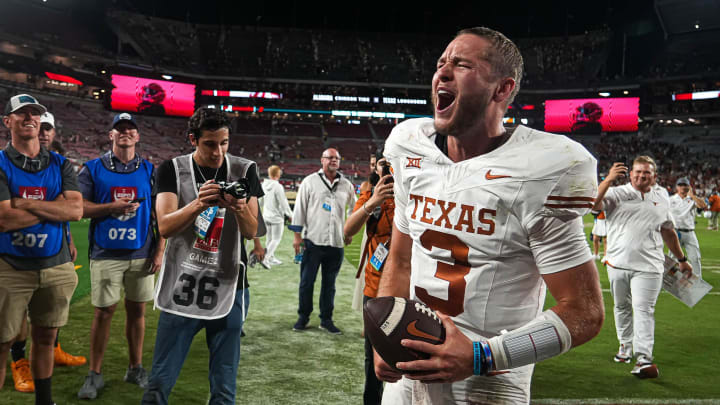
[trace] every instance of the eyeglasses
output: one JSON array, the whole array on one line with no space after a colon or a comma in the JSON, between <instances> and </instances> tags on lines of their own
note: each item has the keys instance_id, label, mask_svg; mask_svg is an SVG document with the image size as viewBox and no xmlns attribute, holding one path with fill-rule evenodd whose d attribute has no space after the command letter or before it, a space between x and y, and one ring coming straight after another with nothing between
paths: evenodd
<instances>
[{"instance_id":1,"label":"eyeglasses","mask_svg":"<svg viewBox=\"0 0 720 405\"><path fill-rule=\"evenodd\" d=\"M330 156L322 156L322 158L330 160L335 160L339 161L340 159L340 157Z\"/></svg>"}]
</instances>

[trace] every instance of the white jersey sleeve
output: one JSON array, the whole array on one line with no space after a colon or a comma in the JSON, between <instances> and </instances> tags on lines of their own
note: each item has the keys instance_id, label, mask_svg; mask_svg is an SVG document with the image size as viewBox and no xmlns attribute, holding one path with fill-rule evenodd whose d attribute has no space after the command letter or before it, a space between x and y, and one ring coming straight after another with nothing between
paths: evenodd
<instances>
[{"instance_id":1,"label":"white jersey sleeve","mask_svg":"<svg viewBox=\"0 0 720 405\"><path fill-rule=\"evenodd\" d=\"M585 237L582 217L589 212L593 205L597 194L597 183L596 160L579 144L562 138L567 144L564 149L572 150L565 156L557 156L569 163L554 179L551 184L544 185L543 174L538 182L530 182L526 188L536 193L543 188L547 190L541 205L539 199L535 199L536 205L527 208L527 215L524 221L531 249L540 273L547 274L569 269L591 260L591 253ZM551 169L548 178L553 178Z\"/></svg>"}]
</instances>

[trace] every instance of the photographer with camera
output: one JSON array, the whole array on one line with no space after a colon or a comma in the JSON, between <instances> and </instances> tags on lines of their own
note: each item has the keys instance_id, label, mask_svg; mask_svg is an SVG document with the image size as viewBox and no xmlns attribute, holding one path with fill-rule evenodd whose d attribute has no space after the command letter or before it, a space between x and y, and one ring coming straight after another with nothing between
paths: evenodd
<instances>
[{"instance_id":1,"label":"photographer with camera","mask_svg":"<svg viewBox=\"0 0 720 405\"><path fill-rule=\"evenodd\" d=\"M363 304L369 300L376 297L379 283L391 240L392 228L395 207L393 189L393 178L390 172L390 164L378 151L376 164L368 182L362 184L359 197L355 205L353 214L348 217L344 227L344 237L351 237L359 231L365 223L367 239L361 255L361 262L358 271L358 277L364 268L365 278L365 285L363 293ZM383 385L374 372L373 349L366 334L365 339L365 385L363 399L365 405L380 404L382 397Z\"/></svg>"},{"instance_id":2,"label":"photographer with camera","mask_svg":"<svg viewBox=\"0 0 720 405\"><path fill-rule=\"evenodd\" d=\"M177 379L195 334L205 327L209 356L210 404L234 404L241 334L249 303L249 293L246 273L247 259L244 240L254 238L262 227L257 198L263 195L258 178L255 162L228 154L230 121L222 111L210 108L199 108L189 120L188 129L190 142L195 149L193 153L177 157L159 166L157 176L157 210L159 233L168 240L154 302L160 310L150 379L142 404L167 404L169 395Z\"/></svg>"},{"instance_id":3,"label":"photographer with camera","mask_svg":"<svg viewBox=\"0 0 720 405\"><path fill-rule=\"evenodd\" d=\"M154 274L161 266L165 240L155 236L153 221L153 164L136 154L136 146L140 139L137 123L129 113L120 113L115 116L109 134L112 145L111 150L98 158L88 161L80 172L78 178L83 197L83 217L91 219L89 234L89 246L91 286L91 302L95 308L90 334L90 361L88 375L78 393L79 399L95 399L104 385L101 369L110 334L111 322L123 290L125 295L124 303L126 311L126 337L128 342L129 362L124 381L146 388L147 384L147 372L142 366L142 352L145 330L145 303L153 298Z\"/></svg>"}]
</instances>

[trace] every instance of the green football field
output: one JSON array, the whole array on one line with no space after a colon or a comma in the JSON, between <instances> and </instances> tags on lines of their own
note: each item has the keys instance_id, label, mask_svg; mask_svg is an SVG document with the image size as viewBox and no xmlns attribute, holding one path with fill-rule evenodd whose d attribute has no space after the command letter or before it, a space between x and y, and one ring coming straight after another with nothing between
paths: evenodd
<instances>
[{"instance_id":1,"label":"green football field","mask_svg":"<svg viewBox=\"0 0 720 405\"><path fill-rule=\"evenodd\" d=\"M292 234L287 230L276 255L285 263L268 270L257 267L250 270L251 304L243 338L238 380L237 404L362 404L364 351L361 314L351 309L356 264L359 253L359 235L346 250L346 261L337 280L335 323L344 333L336 337L318 329L317 298L320 282L316 283L315 311L308 330L299 333L291 330L296 318L299 267L292 263ZM599 337L565 355L537 364L532 387L533 404L679 404L720 403L720 378L715 374L720 360L718 345L720 333L720 235L706 229L706 220L700 218L697 228L703 256L703 277L716 288L692 310L665 292L661 294L657 305L655 355L661 377L654 380L640 380L630 375L631 365L614 363L611 359L617 348L612 311L612 298L608 291L607 272L599 266L606 307L606 320ZM77 263L80 281L73 300L68 325L61 329L60 342L69 353L88 356L89 334L93 311L89 297L89 277L87 265L87 221L73 224L73 234L80 253ZM142 393L139 388L121 381L127 365L127 349L124 336L124 310L119 306L115 316L103 368L106 387L95 402L101 404L139 404ZM207 359L204 331L197 335L169 403L204 404L208 400ZM77 399L76 395L88 370L87 365L76 368L56 368L53 379L54 400L60 405L86 403ZM0 394L0 404L34 404L34 395L13 391L9 365L5 385ZM148 306L147 329L143 360L145 367L150 368L158 313ZM593 217L586 217L588 233Z\"/></svg>"}]
</instances>

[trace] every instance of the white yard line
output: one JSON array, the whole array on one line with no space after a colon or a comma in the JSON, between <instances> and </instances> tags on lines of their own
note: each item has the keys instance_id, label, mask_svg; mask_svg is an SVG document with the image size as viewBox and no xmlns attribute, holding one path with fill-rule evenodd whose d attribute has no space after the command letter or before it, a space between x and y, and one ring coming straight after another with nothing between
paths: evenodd
<instances>
[{"instance_id":1,"label":"white yard line","mask_svg":"<svg viewBox=\"0 0 720 405\"><path fill-rule=\"evenodd\" d=\"M720 403L720 399L653 399L607 398L596 398L594 399L539 399L531 400L531 404L565 405L579 405L590 404L597 405L634 404L646 404L650 405L659 404L685 405L706 404L716 404Z\"/></svg>"}]
</instances>

